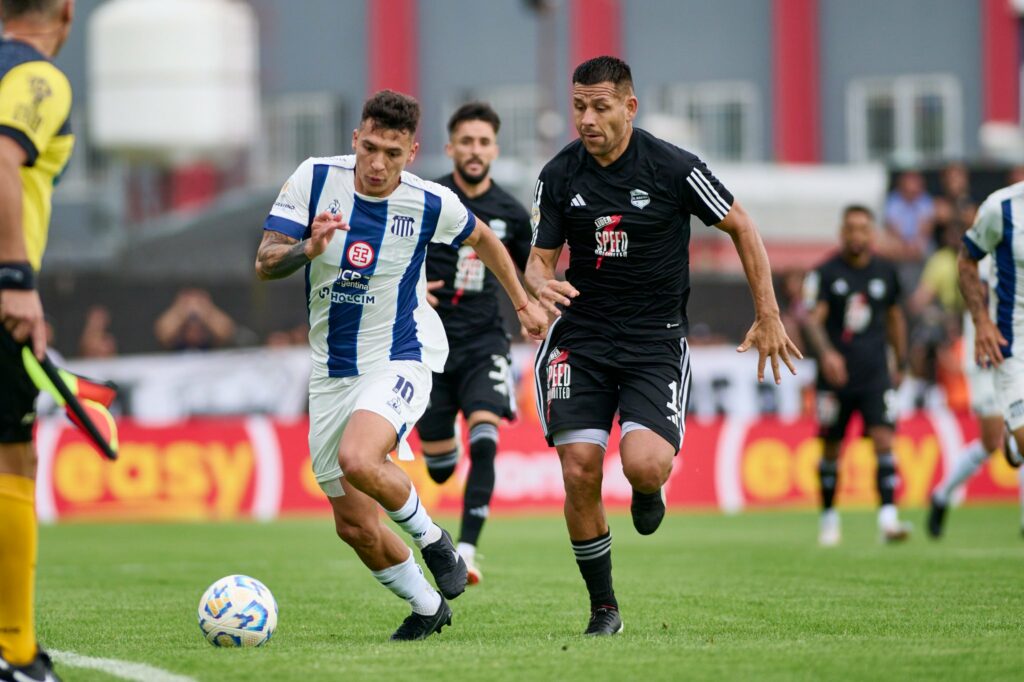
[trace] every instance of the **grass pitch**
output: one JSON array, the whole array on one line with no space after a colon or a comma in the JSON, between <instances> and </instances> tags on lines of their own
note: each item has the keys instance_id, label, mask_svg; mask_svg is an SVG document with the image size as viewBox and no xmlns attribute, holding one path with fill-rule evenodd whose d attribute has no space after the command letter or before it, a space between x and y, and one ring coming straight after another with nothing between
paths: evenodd
<instances>
[{"instance_id":1,"label":"grass pitch","mask_svg":"<svg viewBox=\"0 0 1024 682\"><path fill-rule=\"evenodd\" d=\"M823 551L816 546L816 516L813 512L753 513L730 517L708 514L671 514L655 536L639 537L626 515L612 518L615 585L626 628L621 636L596 640L581 637L587 618L586 596L560 518L493 517L483 535L484 581L453 602L454 626L422 643L390 644L386 638L407 614L407 606L378 585L333 532L329 519L206 525L62 525L42 528L37 606L43 646L84 655L144 663L199 680L588 680L792 680L1020 679L1024 672L1024 545L1013 506L954 510L945 540L935 544L923 536L923 512L909 512L916 536L905 546L878 545L873 512L845 512L842 547ZM247 573L267 583L281 605L278 630L270 644L258 649L216 649L204 641L194 615L200 595L212 580L230 573ZM58 665L58 672L71 681L116 680L102 672ZM458 523L442 518L454 532Z\"/></svg>"}]
</instances>

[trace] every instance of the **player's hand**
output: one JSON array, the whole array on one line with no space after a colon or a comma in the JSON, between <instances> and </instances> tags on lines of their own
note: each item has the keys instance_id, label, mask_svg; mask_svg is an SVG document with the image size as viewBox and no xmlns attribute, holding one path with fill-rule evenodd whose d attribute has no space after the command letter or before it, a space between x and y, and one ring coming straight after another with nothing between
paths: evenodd
<instances>
[{"instance_id":1,"label":"player's hand","mask_svg":"<svg viewBox=\"0 0 1024 682\"><path fill-rule=\"evenodd\" d=\"M529 301L525 307L517 313L520 322L530 337L535 340L543 340L547 334L548 324L548 316L540 305L533 301Z\"/></svg>"},{"instance_id":2,"label":"player's hand","mask_svg":"<svg viewBox=\"0 0 1024 682\"><path fill-rule=\"evenodd\" d=\"M0 291L0 319L7 330L18 343L24 343L30 340L34 355L41 360L45 357L46 349L46 331L41 302L37 290L20 290L6 289Z\"/></svg>"},{"instance_id":3,"label":"player's hand","mask_svg":"<svg viewBox=\"0 0 1024 682\"><path fill-rule=\"evenodd\" d=\"M989 319L985 319L976 324L975 345L975 361L979 367L987 368L1000 365L1004 359L1001 348L1009 344L995 324Z\"/></svg>"},{"instance_id":4,"label":"player's hand","mask_svg":"<svg viewBox=\"0 0 1024 682\"><path fill-rule=\"evenodd\" d=\"M322 254L327 248L336 230L348 231L349 227L341 214L335 214L325 211L315 217L311 227L311 234L306 243L304 250L307 257L311 260Z\"/></svg>"},{"instance_id":5,"label":"player's hand","mask_svg":"<svg viewBox=\"0 0 1024 682\"><path fill-rule=\"evenodd\" d=\"M426 287L427 292L426 297L427 302L433 307L438 307L439 301L437 297L430 292L438 289L444 286L444 280L433 280L427 282Z\"/></svg>"},{"instance_id":6,"label":"player's hand","mask_svg":"<svg viewBox=\"0 0 1024 682\"><path fill-rule=\"evenodd\" d=\"M846 385L848 381L848 375L847 370L843 356L838 352L834 350L828 350L822 357L820 362L822 374L826 381L833 387L840 388Z\"/></svg>"},{"instance_id":7,"label":"player's hand","mask_svg":"<svg viewBox=\"0 0 1024 682\"><path fill-rule=\"evenodd\" d=\"M552 279L547 281L541 289L537 292L540 305L550 314L556 317L560 316L561 312L557 307L558 304L565 306L570 305L572 299L580 294L569 282Z\"/></svg>"},{"instance_id":8,"label":"player's hand","mask_svg":"<svg viewBox=\"0 0 1024 682\"><path fill-rule=\"evenodd\" d=\"M763 382L766 361L770 358L776 385L781 383L780 360L785 363L792 375L796 375L796 369L790 357L803 358L802 354L786 333L780 317L776 315L756 319L742 343L737 348L737 352L745 352L752 347L756 347L759 353L758 370L758 381Z\"/></svg>"}]
</instances>

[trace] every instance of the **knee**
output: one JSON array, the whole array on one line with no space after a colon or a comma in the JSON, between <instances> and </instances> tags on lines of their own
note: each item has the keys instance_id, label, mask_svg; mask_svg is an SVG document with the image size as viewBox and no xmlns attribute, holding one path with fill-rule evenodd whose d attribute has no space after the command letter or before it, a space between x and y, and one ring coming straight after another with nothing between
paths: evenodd
<instances>
[{"instance_id":1,"label":"knee","mask_svg":"<svg viewBox=\"0 0 1024 682\"><path fill-rule=\"evenodd\" d=\"M378 544L380 539L379 523L366 524L362 523L350 523L340 519L336 519L336 532L340 539L350 546L358 551L365 551L370 550Z\"/></svg>"},{"instance_id":2,"label":"knee","mask_svg":"<svg viewBox=\"0 0 1024 682\"><path fill-rule=\"evenodd\" d=\"M366 458L359 456L358 452L343 445L339 450L338 460L344 476L355 485L359 488L361 483L368 480L373 474L375 467Z\"/></svg>"},{"instance_id":3,"label":"knee","mask_svg":"<svg viewBox=\"0 0 1024 682\"><path fill-rule=\"evenodd\" d=\"M603 476L603 461L588 462L567 455L563 460L563 481L567 495L600 492Z\"/></svg>"},{"instance_id":4,"label":"knee","mask_svg":"<svg viewBox=\"0 0 1024 682\"><path fill-rule=\"evenodd\" d=\"M672 468L672 459L665 462L652 458L648 458L644 460L632 460L628 462L623 462L623 472L633 488L643 492L654 492L661 488L668 479Z\"/></svg>"}]
</instances>

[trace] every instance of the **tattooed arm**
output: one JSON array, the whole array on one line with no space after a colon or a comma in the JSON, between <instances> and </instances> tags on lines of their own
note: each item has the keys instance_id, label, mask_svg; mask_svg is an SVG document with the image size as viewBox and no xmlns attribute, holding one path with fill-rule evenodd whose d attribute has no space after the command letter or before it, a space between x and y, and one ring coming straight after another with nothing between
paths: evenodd
<instances>
[{"instance_id":1,"label":"tattooed arm","mask_svg":"<svg viewBox=\"0 0 1024 682\"><path fill-rule=\"evenodd\" d=\"M335 231L340 230L347 231L349 227L342 216L324 212L316 217L311 226L311 236L307 239L300 241L278 232L270 230L265 231L257 253L255 268L258 276L262 280L280 279L288 276L325 251Z\"/></svg>"}]
</instances>

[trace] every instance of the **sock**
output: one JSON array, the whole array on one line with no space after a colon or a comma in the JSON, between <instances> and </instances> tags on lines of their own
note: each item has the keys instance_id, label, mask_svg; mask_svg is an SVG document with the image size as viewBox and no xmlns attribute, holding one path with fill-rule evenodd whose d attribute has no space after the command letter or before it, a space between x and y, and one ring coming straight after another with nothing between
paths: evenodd
<instances>
[{"instance_id":1,"label":"sock","mask_svg":"<svg viewBox=\"0 0 1024 682\"><path fill-rule=\"evenodd\" d=\"M28 664L35 658L37 651L34 624L34 595L37 548L37 531L34 505L35 485L33 479L9 474L0 474L0 649L8 662L17 666Z\"/></svg>"},{"instance_id":2,"label":"sock","mask_svg":"<svg viewBox=\"0 0 1024 682\"><path fill-rule=\"evenodd\" d=\"M603 606L617 609L618 607L612 586L611 535L609 531L604 534L593 539L582 541L571 541L572 546L580 572L586 584L589 593L592 610Z\"/></svg>"},{"instance_id":3,"label":"sock","mask_svg":"<svg viewBox=\"0 0 1024 682\"><path fill-rule=\"evenodd\" d=\"M474 425L469 434L470 450L470 467L466 484L459 541L468 544L477 545L482 528L489 514L489 505L495 485L495 471L494 464L498 441L498 429L496 425L488 423Z\"/></svg>"},{"instance_id":4,"label":"sock","mask_svg":"<svg viewBox=\"0 0 1024 682\"><path fill-rule=\"evenodd\" d=\"M878 524L883 529L896 527L899 522L897 509L895 505L891 504L884 504L879 508L878 519Z\"/></svg>"},{"instance_id":5,"label":"sock","mask_svg":"<svg viewBox=\"0 0 1024 682\"><path fill-rule=\"evenodd\" d=\"M448 452L435 455L425 455L427 470L432 480L441 485L448 480L454 472L458 463L459 455L457 448Z\"/></svg>"},{"instance_id":6,"label":"sock","mask_svg":"<svg viewBox=\"0 0 1024 682\"><path fill-rule=\"evenodd\" d=\"M957 459L953 466L933 492L933 496L940 505L947 505L956 488L973 476L981 467L990 454L985 450L980 439L976 439L969 444Z\"/></svg>"},{"instance_id":7,"label":"sock","mask_svg":"<svg viewBox=\"0 0 1024 682\"><path fill-rule=\"evenodd\" d=\"M819 463L818 469L821 493L822 509L827 510L832 509L834 505L834 500L838 482L838 460L821 459Z\"/></svg>"},{"instance_id":8,"label":"sock","mask_svg":"<svg viewBox=\"0 0 1024 682\"><path fill-rule=\"evenodd\" d=\"M400 527L411 536L417 546L421 548L441 538L441 530L431 519L422 505L414 486L410 485L410 496L401 508L393 511L385 509L388 516Z\"/></svg>"},{"instance_id":9,"label":"sock","mask_svg":"<svg viewBox=\"0 0 1024 682\"><path fill-rule=\"evenodd\" d=\"M414 612L423 615L432 615L436 613L440 605L441 599L440 595L427 581L419 565L415 561L411 551L409 557L401 563L379 571L372 571L373 576L385 587L396 595L410 603Z\"/></svg>"},{"instance_id":10,"label":"sock","mask_svg":"<svg viewBox=\"0 0 1024 682\"><path fill-rule=\"evenodd\" d=\"M896 462L892 453L880 453L877 458L876 482L882 506L893 505L894 501L895 491L899 481L896 469Z\"/></svg>"},{"instance_id":11,"label":"sock","mask_svg":"<svg viewBox=\"0 0 1024 682\"><path fill-rule=\"evenodd\" d=\"M475 559L475 553L476 549L475 545L470 544L460 541L457 545L456 550L463 559L469 564L473 563Z\"/></svg>"}]
</instances>

